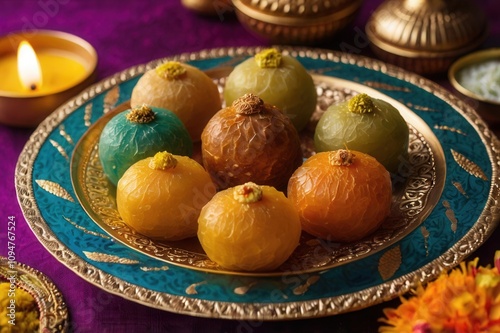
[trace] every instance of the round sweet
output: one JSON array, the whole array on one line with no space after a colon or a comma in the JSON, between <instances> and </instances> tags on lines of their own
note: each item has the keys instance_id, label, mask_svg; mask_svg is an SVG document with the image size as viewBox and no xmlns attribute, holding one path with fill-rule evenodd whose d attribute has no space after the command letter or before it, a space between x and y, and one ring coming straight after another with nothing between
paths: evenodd
<instances>
[{"instance_id":1,"label":"round sweet","mask_svg":"<svg viewBox=\"0 0 500 333\"><path fill-rule=\"evenodd\" d=\"M282 55L277 49L267 49L237 65L227 78L224 90L224 98L227 105L231 105L233 101L247 93L252 93L258 96L267 103L276 106L289 116L297 130L301 131L308 123L316 108L317 100L317 93L312 77L298 60L290 56Z\"/></svg>"},{"instance_id":2,"label":"round sweet","mask_svg":"<svg viewBox=\"0 0 500 333\"><path fill-rule=\"evenodd\" d=\"M99 157L104 173L115 186L123 174L131 165L140 160L152 156L159 151L166 150L175 154L191 156L193 149L193 144L187 131L180 119L174 113L164 109L142 105L143 106L124 111L116 115L106 124L101 133L98 146L99 152Z\"/></svg>"},{"instance_id":3,"label":"round sweet","mask_svg":"<svg viewBox=\"0 0 500 333\"><path fill-rule=\"evenodd\" d=\"M290 179L288 187L288 197L296 209L300 217L303 230L314 236L331 241L340 242L350 242L359 240L375 231L387 217L390 213L392 198L392 186L389 172L374 158L361 152L342 150L318 153L309 158L302 166L297 169Z\"/></svg>"},{"instance_id":4,"label":"round sweet","mask_svg":"<svg viewBox=\"0 0 500 333\"><path fill-rule=\"evenodd\" d=\"M218 192L202 210L198 222L198 238L203 248L210 259L226 269L238 271L273 271L286 261L298 245L301 233L300 221L296 211L284 194L270 186L258 186L252 182Z\"/></svg>"},{"instance_id":5,"label":"round sweet","mask_svg":"<svg viewBox=\"0 0 500 333\"><path fill-rule=\"evenodd\" d=\"M165 152L160 152L151 157L137 162L128 169L118 183L116 199L118 212L125 223L141 234L153 239L161 241L174 241L196 236L198 226L197 221L201 209L215 194L215 187L208 174L199 163L188 157L175 155Z\"/></svg>"},{"instance_id":6,"label":"round sweet","mask_svg":"<svg viewBox=\"0 0 500 333\"><path fill-rule=\"evenodd\" d=\"M347 101L330 106L321 117L316 128L314 138L316 152L329 151L345 148L366 153L374 157L392 173L396 173L401 166L405 165L408 160L409 128L406 122L397 109L387 102L379 99L372 98L365 94L359 94Z\"/></svg>"},{"instance_id":7,"label":"round sweet","mask_svg":"<svg viewBox=\"0 0 500 333\"><path fill-rule=\"evenodd\" d=\"M302 154L299 135L288 117L277 108L264 103L260 98L252 94L247 94L236 100L232 105L221 110L209 121L202 134L202 158L204 167L210 173L219 190L252 181L260 185L269 185L281 190L286 189L289 177L302 162Z\"/></svg>"},{"instance_id":8,"label":"round sweet","mask_svg":"<svg viewBox=\"0 0 500 333\"><path fill-rule=\"evenodd\" d=\"M174 61L170 61L155 67L157 68L148 71L141 77L132 91L131 98L131 106L146 104L167 109L173 112L179 117L186 127L194 143L199 141L201 133L206 124L215 113L220 110L222 106L221 97L217 86L209 76L196 67Z\"/></svg>"}]
</instances>

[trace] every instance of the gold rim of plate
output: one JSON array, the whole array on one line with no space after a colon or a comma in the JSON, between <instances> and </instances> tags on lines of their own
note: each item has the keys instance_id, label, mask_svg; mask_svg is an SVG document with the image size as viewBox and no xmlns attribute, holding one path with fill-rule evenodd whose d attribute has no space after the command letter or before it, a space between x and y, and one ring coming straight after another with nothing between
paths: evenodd
<instances>
[{"instance_id":1,"label":"gold rim of plate","mask_svg":"<svg viewBox=\"0 0 500 333\"><path fill-rule=\"evenodd\" d=\"M63 333L68 331L69 326L68 311L63 297L61 293L50 279L46 275L35 269L19 262L9 262L6 257L0 256L0 282L8 282L9 277L15 276L15 286L27 292L35 299L39 312L39 332L59 332Z\"/></svg>"},{"instance_id":2,"label":"gold rim of plate","mask_svg":"<svg viewBox=\"0 0 500 333\"><path fill-rule=\"evenodd\" d=\"M444 153L438 140L426 123L405 105L369 87L354 82L312 73L318 91L318 105L308 127L301 134L303 153L305 158L314 153L313 134L317 122L328 106L342 101L358 93L366 93L375 98L386 100L397 108L408 123L410 131L409 158L393 178L394 190L391 214L377 231L362 240L348 244L334 243L314 237L303 232L299 246L285 263L276 270L268 272L248 272L227 270L219 266L207 257L196 237L174 242L158 242L136 232L122 221L116 207L116 187L110 183L104 174L98 156L98 141L103 128L111 118L131 106L126 102L111 110L90 127L77 144L71 159L71 179L75 193L82 207L93 221L114 239L137 251L168 263L191 269L214 273L248 276L278 276L284 274L304 274L322 271L369 256L392 245L417 228L426 218L437 203L443 190L446 171ZM225 79L232 69L231 66L207 71L222 92ZM193 157L201 163L200 152L195 152Z\"/></svg>"}]
</instances>

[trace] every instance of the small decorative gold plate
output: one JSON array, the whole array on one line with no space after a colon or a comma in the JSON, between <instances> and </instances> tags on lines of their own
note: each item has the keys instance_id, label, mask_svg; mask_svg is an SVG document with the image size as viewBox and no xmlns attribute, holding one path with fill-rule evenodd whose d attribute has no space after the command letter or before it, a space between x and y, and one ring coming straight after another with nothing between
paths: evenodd
<instances>
[{"instance_id":1,"label":"small decorative gold plate","mask_svg":"<svg viewBox=\"0 0 500 333\"><path fill-rule=\"evenodd\" d=\"M56 332L63 333L68 331L70 325L68 315L68 310L61 293L49 278L44 274L28 266L18 262L9 261L7 257L0 256L0 282L8 282L29 293L36 301L39 313L39 332Z\"/></svg>"}]
</instances>

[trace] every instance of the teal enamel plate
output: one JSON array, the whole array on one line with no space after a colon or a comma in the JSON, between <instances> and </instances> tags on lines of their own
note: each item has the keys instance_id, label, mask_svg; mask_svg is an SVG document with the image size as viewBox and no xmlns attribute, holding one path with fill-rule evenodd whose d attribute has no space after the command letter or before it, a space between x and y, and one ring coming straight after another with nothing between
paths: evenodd
<instances>
[{"instance_id":1,"label":"teal enamel plate","mask_svg":"<svg viewBox=\"0 0 500 333\"><path fill-rule=\"evenodd\" d=\"M282 268L275 272L251 274L225 271L210 261L200 250L196 240L178 243L158 244L136 233L121 222L114 205L114 190L106 181L96 157L96 143L101 129L113 114L127 107L133 87L144 72L167 60L186 62L207 72L222 89L225 77L235 65L262 49L258 48L228 48L208 50L161 59L125 70L92 86L58 109L37 128L20 155L16 170L16 186L18 198L25 217L40 242L62 263L90 282L109 292L151 307L189 315L218 318L272 320L320 317L356 310L394 298L408 291L419 282L427 282L460 263L489 237L498 223L499 214L495 204L499 197L499 142L475 111L443 88L421 77L376 60L327 50L283 47L282 52L297 58L314 77L319 97L317 115L329 105L357 93L364 92L388 101L399 109L410 127L409 162L392 178L395 185L394 202L391 215L379 231L362 241L346 245L334 244L304 236L298 250ZM310 135L314 128L309 128L303 135L305 155L312 153Z\"/></svg>"}]
</instances>

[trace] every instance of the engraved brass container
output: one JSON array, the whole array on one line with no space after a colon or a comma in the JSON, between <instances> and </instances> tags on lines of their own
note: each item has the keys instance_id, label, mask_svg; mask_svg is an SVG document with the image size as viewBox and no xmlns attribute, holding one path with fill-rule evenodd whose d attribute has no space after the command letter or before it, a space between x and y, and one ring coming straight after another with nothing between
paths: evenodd
<instances>
[{"instance_id":1,"label":"engraved brass container","mask_svg":"<svg viewBox=\"0 0 500 333\"><path fill-rule=\"evenodd\" d=\"M186 8L193 11L203 15L219 15L219 16L223 15L227 12L232 11L232 5L231 0L181 0L182 5Z\"/></svg>"},{"instance_id":2,"label":"engraved brass container","mask_svg":"<svg viewBox=\"0 0 500 333\"><path fill-rule=\"evenodd\" d=\"M378 7L369 20L366 26L366 32L374 52L379 57L388 62L421 74L431 74L445 72L454 60L478 47L485 39L487 32L487 21L484 14L472 0L387 0Z\"/></svg>"},{"instance_id":3,"label":"engraved brass container","mask_svg":"<svg viewBox=\"0 0 500 333\"><path fill-rule=\"evenodd\" d=\"M353 20L363 1L359 0L303 0L299 1L285 0L268 1L264 0L233 0L236 15L243 26L259 37L274 43L311 45L324 41L343 28Z\"/></svg>"},{"instance_id":4,"label":"engraved brass container","mask_svg":"<svg viewBox=\"0 0 500 333\"><path fill-rule=\"evenodd\" d=\"M453 63L449 69L448 76L450 82L457 93L461 97L474 107L475 110L487 121L489 125L500 125L500 102L497 100L493 100L474 92L463 86L460 81L460 72L470 66L478 65L487 61L496 60L500 60L500 48L492 48L474 52L460 58Z\"/></svg>"}]
</instances>

